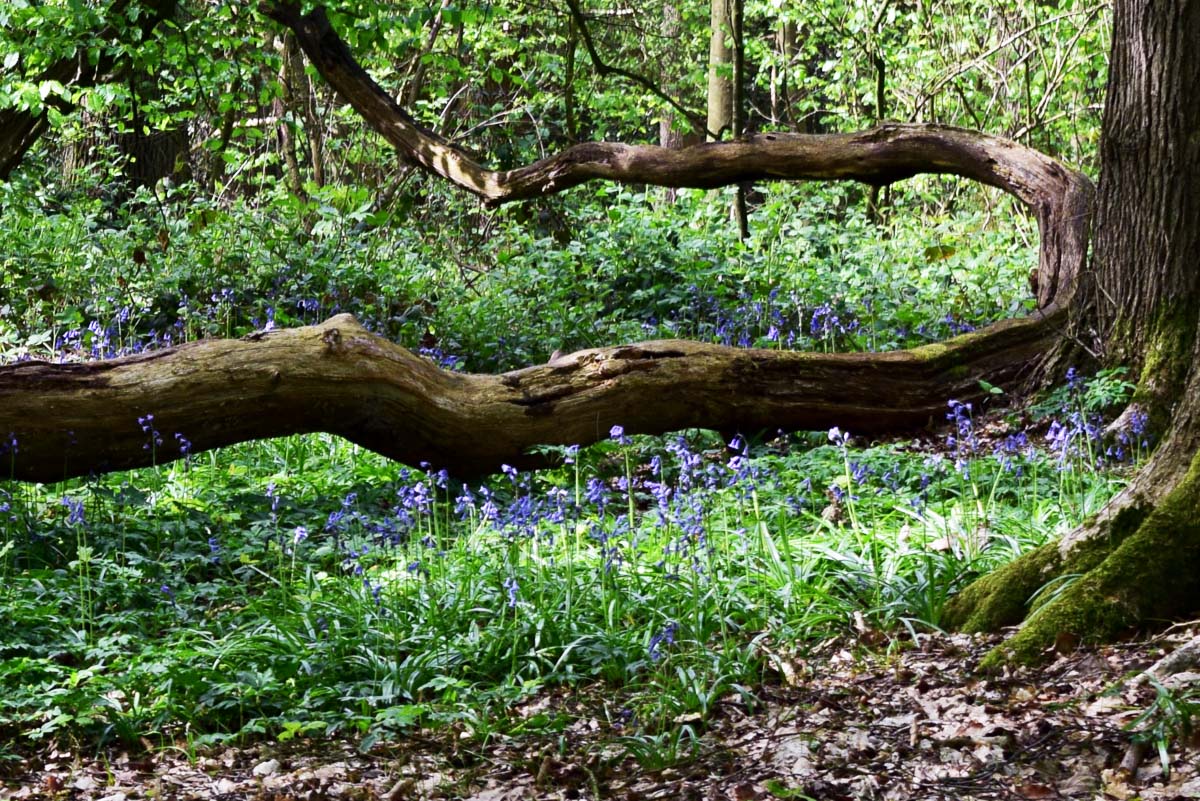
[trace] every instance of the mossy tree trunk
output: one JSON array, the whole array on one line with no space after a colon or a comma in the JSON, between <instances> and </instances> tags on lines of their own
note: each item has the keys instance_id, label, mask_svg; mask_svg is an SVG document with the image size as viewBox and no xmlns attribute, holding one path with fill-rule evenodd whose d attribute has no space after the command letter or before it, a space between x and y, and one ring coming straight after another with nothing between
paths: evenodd
<instances>
[{"instance_id":1,"label":"mossy tree trunk","mask_svg":"<svg viewBox=\"0 0 1200 801\"><path fill-rule=\"evenodd\" d=\"M1049 544L967 588L951 608L951 622L971 630L990 630L1024 621L1020 631L990 657L992 665L1007 659L1034 660L1057 641L1110 639L1150 621L1188 615L1200 609L1200 273L1200 110L1193 96L1200 77L1200 1L1180 0L1158 4L1121 0L1115 4L1113 46L1102 140L1102 164L1091 289L1077 295L1074 329L1080 335L1092 334L1110 364L1133 364L1140 372L1134 401L1164 431L1162 445L1129 486L1099 514L1060 542ZM1036 610L1028 609L1028 598L1055 576L1075 577L1063 592Z\"/></svg>"}]
</instances>

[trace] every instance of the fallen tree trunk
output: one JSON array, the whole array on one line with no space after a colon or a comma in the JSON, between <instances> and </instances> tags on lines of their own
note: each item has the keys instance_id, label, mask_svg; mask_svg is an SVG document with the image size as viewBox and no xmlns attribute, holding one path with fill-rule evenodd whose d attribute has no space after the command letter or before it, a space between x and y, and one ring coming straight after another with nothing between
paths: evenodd
<instances>
[{"instance_id":1,"label":"fallen tree trunk","mask_svg":"<svg viewBox=\"0 0 1200 801\"><path fill-rule=\"evenodd\" d=\"M200 341L157 352L88 363L27 362L0 367L0 429L16 450L0 457L0 475L19 480L43 482L170 461L200 451L247 440L318 431L333 432L378 453L409 464L427 462L465 477L490 472L505 464L533 466L529 448L539 444L586 444L606 437L612 425L623 425L628 433L656 433L690 427L736 430L845 428L858 434L911 429L943 418L947 399L979 398L981 380L1007 385L1056 339L1063 314L1003 322L944 343L882 354L821 354L737 348L673 340L580 351L542 365L494 376L449 372L364 329L349 315L339 315L320 325L254 334L244 339Z\"/></svg>"}]
</instances>

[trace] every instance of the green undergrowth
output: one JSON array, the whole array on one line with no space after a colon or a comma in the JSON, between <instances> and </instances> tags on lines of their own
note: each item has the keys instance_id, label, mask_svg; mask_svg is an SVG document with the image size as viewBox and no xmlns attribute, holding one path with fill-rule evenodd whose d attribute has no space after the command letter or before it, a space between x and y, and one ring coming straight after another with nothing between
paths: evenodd
<instances>
[{"instance_id":1,"label":"green undergrowth","mask_svg":"<svg viewBox=\"0 0 1200 801\"><path fill-rule=\"evenodd\" d=\"M155 196L143 189L133 202L117 208L83 191L14 182L0 186L0 360L110 356L205 337L236 337L267 326L287 327L318 322L336 313L351 312L367 327L454 369L493 372L545 362L551 353L660 338L686 338L732 345L821 351L884 350L928 344L1031 309L1025 277L1036 259L1034 223L999 192L984 195L1004 210L1003 220L968 203L937 210L925 209L924 193L965 194L968 182L926 176L907 183L884 224L871 221L863 209L861 190L848 186L770 185L753 213L752 238L740 242L728 225L728 194L682 190L670 204L659 191L638 192L609 186L546 201L531 221L529 209L503 210L476 221L487 236L464 232L464 222L479 214L471 204L432 185L429 190L445 208L412 227L377 208L367 187L313 187L309 200L270 190L250 200L219 202L195 196L190 186Z\"/></svg>"},{"instance_id":2,"label":"green undergrowth","mask_svg":"<svg viewBox=\"0 0 1200 801\"><path fill-rule=\"evenodd\" d=\"M451 727L478 743L498 734L561 731L573 721L563 712L524 713L522 704L552 687L607 688L606 724L651 763L680 735L679 720L700 726L719 700L739 695L753 704L754 688L773 674L767 654L851 632L877 631L902 640L942 625L948 599L967 582L1071 527L1102 504L1123 479L1079 448L1058 452L1018 431L988 442L965 406L951 408L953 433L947 440L870 444L837 432L729 444L700 430L671 437L614 438L584 451L557 449L562 466L534 474L505 471L484 484L464 486L434 472L408 470L333 437L318 435L241 445L152 469L56 486L0 485L0 727L6 741L27 746L49 739L202 744L245 736L283 738L339 733L372 741L418 727Z\"/></svg>"}]
</instances>

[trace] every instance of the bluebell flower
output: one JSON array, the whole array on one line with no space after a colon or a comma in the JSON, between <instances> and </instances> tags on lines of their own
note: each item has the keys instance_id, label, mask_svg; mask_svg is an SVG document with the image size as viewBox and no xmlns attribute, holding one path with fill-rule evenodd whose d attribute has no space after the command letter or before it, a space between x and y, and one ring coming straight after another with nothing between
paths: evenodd
<instances>
[{"instance_id":1,"label":"bluebell flower","mask_svg":"<svg viewBox=\"0 0 1200 801\"><path fill-rule=\"evenodd\" d=\"M64 496L61 500L61 504L68 509L68 519L67 521L69 525L80 525L85 523L85 514L83 501Z\"/></svg>"},{"instance_id":2,"label":"bluebell flower","mask_svg":"<svg viewBox=\"0 0 1200 801\"><path fill-rule=\"evenodd\" d=\"M668 646L674 643L678 627L677 622L671 621L660 631L651 637L648 648L648 657L655 662L662 658L661 647Z\"/></svg>"},{"instance_id":3,"label":"bluebell flower","mask_svg":"<svg viewBox=\"0 0 1200 801\"><path fill-rule=\"evenodd\" d=\"M546 522L557 525L565 522L567 518L567 507L569 495L566 489L558 487L550 489L547 493L547 497L553 505L551 509L545 518Z\"/></svg>"},{"instance_id":4,"label":"bluebell flower","mask_svg":"<svg viewBox=\"0 0 1200 801\"><path fill-rule=\"evenodd\" d=\"M850 435L841 431L836 425L828 431L828 438L830 442L842 448L846 448L850 440Z\"/></svg>"},{"instance_id":5,"label":"bluebell flower","mask_svg":"<svg viewBox=\"0 0 1200 801\"><path fill-rule=\"evenodd\" d=\"M495 501L495 497L489 487L484 485L479 488L479 494L483 499L483 503L479 508L479 512L483 521L492 522L498 520L500 515L498 506Z\"/></svg>"},{"instance_id":6,"label":"bluebell flower","mask_svg":"<svg viewBox=\"0 0 1200 801\"><path fill-rule=\"evenodd\" d=\"M519 588L519 584L515 577L510 576L503 581L503 588L507 591L508 599L508 607L515 608L517 604Z\"/></svg>"},{"instance_id":7,"label":"bluebell flower","mask_svg":"<svg viewBox=\"0 0 1200 801\"><path fill-rule=\"evenodd\" d=\"M475 510L475 498L467 484L464 484L460 493L455 500L455 504L454 511L460 520L467 520Z\"/></svg>"},{"instance_id":8,"label":"bluebell flower","mask_svg":"<svg viewBox=\"0 0 1200 801\"><path fill-rule=\"evenodd\" d=\"M153 448L161 447L163 443L161 436L154 426L154 414L148 414L137 418L141 430L148 435L147 441L143 446L143 450L151 450Z\"/></svg>"},{"instance_id":9,"label":"bluebell flower","mask_svg":"<svg viewBox=\"0 0 1200 801\"><path fill-rule=\"evenodd\" d=\"M611 493L603 480L595 477L591 477L587 481L585 489L585 499L600 508L601 514L609 502Z\"/></svg>"}]
</instances>

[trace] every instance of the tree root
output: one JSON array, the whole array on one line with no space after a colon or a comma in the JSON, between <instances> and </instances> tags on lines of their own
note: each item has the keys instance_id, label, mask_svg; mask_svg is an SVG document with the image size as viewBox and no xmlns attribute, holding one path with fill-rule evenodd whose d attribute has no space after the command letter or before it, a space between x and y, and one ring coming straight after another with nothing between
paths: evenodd
<instances>
[{"instance_id":1,"label":"tree root","mask_svg":"<svg viewBox=\"0 0 1200 801\"><path fill-rule=\"evenodd\" d=\"M1186 475L1150 513L1132 506L1117 513L1089 539L1077 540L1063 561L1061 573L1079 572L1081 576L1048 602L1033 611L1016 634L991 652L980 667L993 670L1009 662L1031 662L1039 659L1065 634L1082 642L1111 641L1149 620L1163 620L1193 612L1200 607L1200 458L1200 453L1194 455ZM989 611L989 599L972 610L965 601L961 619L981 625L1001 618L1001 611ZM971 593L971 598L985 594L983 589Z\"/></svg>"}]
</instances>

